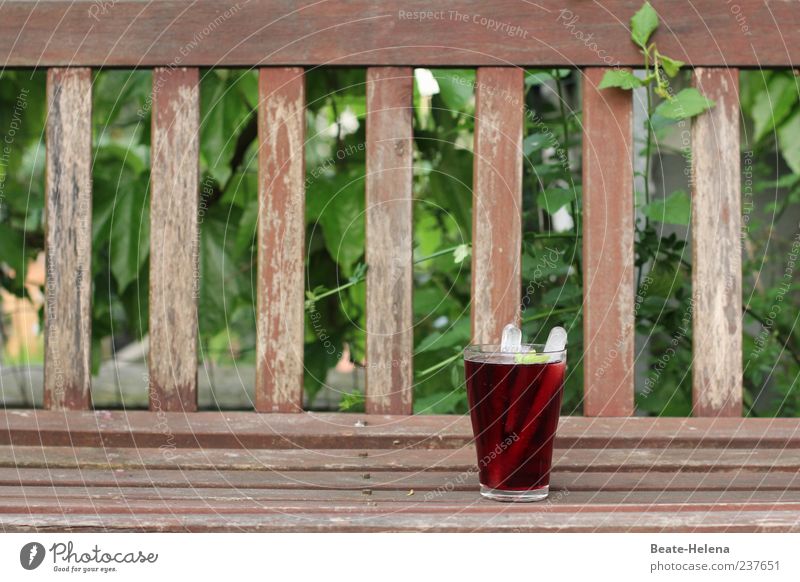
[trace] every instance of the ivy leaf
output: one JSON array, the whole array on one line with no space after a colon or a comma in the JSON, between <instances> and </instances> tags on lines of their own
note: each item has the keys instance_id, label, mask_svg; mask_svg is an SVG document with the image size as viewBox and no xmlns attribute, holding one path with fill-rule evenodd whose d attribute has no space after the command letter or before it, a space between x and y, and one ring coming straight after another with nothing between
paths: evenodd
<instances>
[{"instance_id":1,"label":"ivy leaf","mask_svg":"<svg viewBox=\"0 0 800 582\"><path fill-rule=\"evenodd\" d=\"M714 101L707 98L694 88L687 88L680 91L673 99L663 102L657 107L655 112L665 118L676 120L691 118L709 109L715 105Z\"/></svg>"},{"instance_id":2,"label":"ivy leaf","mask_svg":"<svg viewBox=\"0 0 800 582\"><path fill-rule=\"evenodd\" d=\"M691 202L687 193L683 191L676 191L665 198L653 201L642 208L643 213L652 220L667 224L682 225L688 225L691 217Z\"/></svg>"},{"instance_id":3,"label":"ivy leaf","mask_svg":"<svg viewBox=\"0 0 800 582\"><path fill-rule=\"evenodd\" d=\"M631 72L627 70L621 69L613 70L606 71L600 84L598 89L605 89L613 87L629 90L643 86L642 81Z\"/></svg>"},{"instance_id":4,"label":"ivy leaf","mask_svg":"<svg viewBox=\"0 0 800 582\"><path fill-rule=\"evenodd\" d=\"M633 41L642 48L646 49L648 40L659 24L658 16L656 12L649 2L645 2L642 6L631 19L631 37Z\"/></svg>"},{"instance_id":5,"label":"ivy leaf","mask_svg":"<svg viewBox=\"0 0 800 582\"><path fill-rule=\"evenodd\" d=\"M786 123L778 130L778 140L782 154L787 164L795 174L800 174L800 112L798 112Z\"/></svg>"},{"instance_id":6,"label":"ivy leaf","mask_svg":"<svg viewBox=\"0 0 800 582\"><path fill-rule=\"evenodd\" d=\"M552 215L571 202L576 198L576 189L549 188L539 193L537 197L537 204L546 209L548 213Z\"/></svg>"},{"instance_id":7,"label":"ivy leaf","mask_svg":"<svg viewBox=\"0 0 800 582\"><path fill-rule=\"evenodd\" d=\"M664 71L669 77L675 77L678 73L681 67L686 64L682 61L668 57L664 55L658 54L659 60Z\"/></svg>"}]
</instances>

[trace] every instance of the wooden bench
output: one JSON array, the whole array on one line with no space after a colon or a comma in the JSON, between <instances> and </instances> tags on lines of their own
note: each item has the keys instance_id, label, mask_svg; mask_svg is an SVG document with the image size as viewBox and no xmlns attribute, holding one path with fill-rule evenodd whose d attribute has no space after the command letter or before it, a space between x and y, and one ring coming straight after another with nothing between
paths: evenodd
<instances>
[{"instance_id":1,"label":"wooden bench","mask_svg":"<svg viewBox=\"0 0 800 582\"><path fill-rule=\"evenodd\" d=\"M625 531L800 530L800 420L742 418L742 385L738 67L785 67L800 60L800 45L776 42L800 33L800 14L790 3L738 0L751 34L717 0L654 1L662 19L658 46L695 67L693 80L717 106L693 122L693 386L695 418L636 418L634 414L634 295L632 105L630 93L596 88L609 61L585 41L586 35L623 66L642 65L625 24L639 2L612 0L600 5L575 0L527 2L448 1L437 6L443 17L419 20L431 3L419 1L330 0L321 4L260 0L227 5L214 1L8 2L0 6L0 57L5 67L48 67L45 410L0 411L0 525L4 531L53 530L257 531L382 530ZM523 114L523 67L578 67L583 71L584 352L585 376L584 416L561 419L550 500L536 504L501 504L479 499L469 420L459 416L412 416L412 70L414 66L477 67L475 136L472 324L475 341L492 342L519 307ZM367 66L367 414L317 414L302 412L304 260L304 72L318 66ZM194 292L198 221L198 67L259 67L260 197L255 411L225 413L197 412L197 311ZM92 411L90 382L91 118L92 67L153 67L149 411ZM519 27L524 35L501 34L474 14Z\"/></svg>"}]
</instances>

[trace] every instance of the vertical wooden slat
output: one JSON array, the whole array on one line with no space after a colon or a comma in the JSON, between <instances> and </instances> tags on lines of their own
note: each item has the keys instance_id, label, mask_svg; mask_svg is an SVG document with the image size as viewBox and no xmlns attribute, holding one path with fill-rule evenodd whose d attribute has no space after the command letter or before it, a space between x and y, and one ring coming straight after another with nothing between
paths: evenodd
<instances>
[{"instance_id":1,"label":"vertical wooden slat","mask_svg":"<svg viewBox=\"0 0 800 582\"><path fill-rule=\"evenodd\" d=\"M412 365L413 329L412 292L413 281L412 254L413 158L412 100L413 82L412 69L404 67L368 68L367 77L367 115L366 240L367 278L366 319L367 327L366 412L377 414L411 414L413 372Z\"/></svg>"},{"instance_id":2,"label":"vertical wooden slat","mask_svg":"<svg viewBox=\"0 0 800 582\"><path fill-rule=\"evenodd\" d=\"M716 104L712 109L696 118L692 125L693 169L692 221L693 289L693 411L696 416L740 416L742 411L742 286L740 231L741 223L740 153L738 69L699 68L694 71L693 80L696 87Z\"/></svg>"},{"instance_id":3,"label":"vertical wooden slat","mask_svg":"<svg viewBox=\"0 0 800 582\"><path fill-rule=\"evenodd\" d=\"M598 89L605 69L586 69L584 73L583 96L583 260L584 282L584 414L588 416L631 416L634 409L634 216L632 145L632 97L630 92L616 89Z\"/></svg>"},{"instance_id":4,"label":"vertical wooden slat","mask_svg":"<svg viewBox=\"0 0 800 582\"><path fill-rule=\"evenodd\" d=\"M47 83L48 112L46 134L46 282L44 406L51 409L88 409L91 405L90 387L91 379L91 225L92 203L91 98L92 76L89 68L60 68L48 70Z\"/></svg>"},{"instance_id":5,"label":"vertical wooden slat","mask_svg":"<svg viewBox=\"0 0 800 582\"><path fill-rule=\"evenodd\" d=\"M153 73L153 83L151 199L150 214L151 219L149 353L150 409L158 411L195 411L197 406L197 297L200 283L198 269L199 237L198 215L199 201L199 93L198 68L156 68Z\"/></svg>"},{"instance_id":6,"label":"vertical wooden slat","mask_svg":"<svg viewBox=\"0 0 800 582\"><path fill-rule=\"evenodd\" d=\"M256 410L266 412L298 412L302 410L303 380L304 320L305 191L304 186L305 106L304 71L300 68L262 68L259 79L259 193L257 339Z\"/></svg>"},{"instance_id":7,"label":"vertical wooden slat","mask_svg":"<svg viewBox=\"0 0 800 582\"><path fill-rule=\"evenodd\" d=\"M500 342L503 327L510 322L519 323L521 294L522 147L524 112L523 89L523 70L517 68L489 67L477 69L476 96L476 114L474 138L472 290L471 313L473 342L481 344Z\"/></svg>"}]
</instances>

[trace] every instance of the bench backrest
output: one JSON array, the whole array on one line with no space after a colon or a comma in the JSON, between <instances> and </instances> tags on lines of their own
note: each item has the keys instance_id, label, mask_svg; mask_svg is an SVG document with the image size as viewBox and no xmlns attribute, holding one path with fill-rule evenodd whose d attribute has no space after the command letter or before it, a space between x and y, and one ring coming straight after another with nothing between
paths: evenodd
<instances>
[{"instance_id":1,"label":"bench backrest","mask_svg":"<svg viewBox=\"0 0 800 582\"><path fill-rule=\"evenodd\" d=\"M304 71L318 66L366 66L367 71L367 329L366 408L370 413L412 413L412 66L477 67L475 124L472 322L475 342L496 342L503 324L515 317L520 303L520 270L523 113L523 67L579 67L583 73L583 235L585 370L585 415L626 417L634 412L634 239L632 94L596 88L607 67L642 66L642 57L631 41L627 21L641 3L625 0L596 3L560 0L477 2L332 0L321 2L266 0L231 3L214 0L36 2L9 0L0 5L0 59L5 67L48 67L47 92L45 404L52 409L90 408L91 302L91 69L103 67L153 67L149 381L151 410L192 411L197 403L197 313L195 279L198 250L198 67L259 67L259 194L256 410L267 412L301 410L304 324ZM742 403L742 364L738 67L786 67L799 59L800 14L793 2L738 0L736 6L715 0L653 1L663 22L656 37L662 50L693 65L693 82L718 105L686 127L692 142L694 408L696 415L740 415Z\"/></svg>"}]
</instances>

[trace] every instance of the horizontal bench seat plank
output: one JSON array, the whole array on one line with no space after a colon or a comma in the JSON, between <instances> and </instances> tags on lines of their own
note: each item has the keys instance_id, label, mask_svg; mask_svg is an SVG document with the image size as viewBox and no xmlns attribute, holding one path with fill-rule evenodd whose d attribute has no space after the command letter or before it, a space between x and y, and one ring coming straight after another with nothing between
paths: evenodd
<instances>
[{"instance_id":1,"label":"horizontal bench seat plank","mask_svg":"<svg viewBox=\"0 0 800 582\"><path fill-rule=\"evenodd\" d=\"M82 469L0 468L0 485L37 487L58 485L75 487L83 485L99 486L154 487L210 487L223 489L240 488L277 489L371 490L442 491L457 490L478 492L477 472L457 471L430 472L426 471L308 471L196 470L190 471L170 470ZM555 491L656 491L681 490L703 491L724 490L755 491L768 490L777 491L800 490L800 474L794 472L729 470L725 471L664 473L655 471L623 472L554 472L551 479L551 488Z\"/></svg>"},{"instance_id":2,"label":"horizontal bench seat plank","mask_svg":"<svg viewBox=\"0 0 800 582\"><path fill-rule=\"evenodd\" d=\"M471 443L472 435L469 419L464 416L404 416L333 413L274 414L260 415L249 412L162 413L154 415L145 411L72 411L68 413L39 410L0 410L0 445L67 445L71 446L213 448L342 448L391 449L414 448L456 448ZM790 418L604 418L562 417L556 441L557 448L653 448L664 447L699 448L800 448L800 423Z\"/></svg>"},{"instance_id":3,"label":"horizontal bench seat plank","mask_svg":"<svg viewBox=\"0 0 800 582\"><path fill-rule=\"evenodd\" d=\"M25 532L72 531L77 532L106 531L205 532L228 531L271 532L389 531L400 532L420 531L439 532L481 531L518 532L733 532L747 531L768 532L800 532L800 517L795 509L755 512L725 511L650 512L644 515L630 512L600 512L578 513L565 518L561 512L503 512L492 518L480 513L448 515L433 513L378 514L366 519L362 515L318 514L234 515L228 514L144 515L133 516L128 513L98 515L94 512L75 515L45 515L9 514L1 517L6 532Z\"/></svg>"},{"instance_id":4,"label":"horizontal bench seat plank","mask_svg":"<svg viewBox=\"0 0 800 582\"><path fill-rule=\"evenodd\" d=\"M12 468L133 469L164 469L199 470L223 467L227 470L321 471L464 471L477 469L477 457L473 446L454 449L199 449L118 448L12 446L0 446L0 467ZM646 448L629 450L623 449L575 449L555 449L553 467L562 472L606 471L707 472L742 469L748 471L787 471L800 472L800 449L712 449Z\"/></svg>"}]
</instances>

